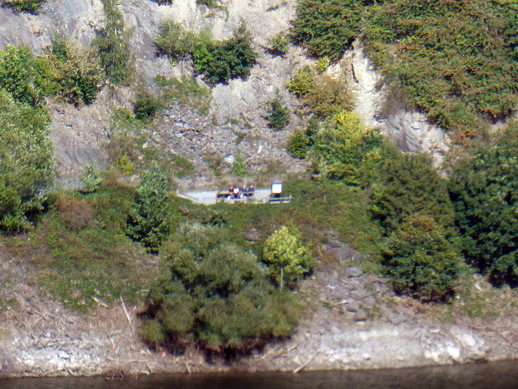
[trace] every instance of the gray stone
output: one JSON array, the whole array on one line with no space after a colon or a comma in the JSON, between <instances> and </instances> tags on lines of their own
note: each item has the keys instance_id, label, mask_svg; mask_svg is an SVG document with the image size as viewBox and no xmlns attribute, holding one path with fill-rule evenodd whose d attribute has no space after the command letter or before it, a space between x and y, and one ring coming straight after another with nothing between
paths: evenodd
<instances>
[{"instance_id":1,"label":"gray stone","mask_svg":"<svg viewBox=\"0 0 518 389\"><path fill-rule=\"evenodd\" d=\"M359 303L358 303L354 301L349 303L346 306L346 310L349 312L353 312L353 313L357 312L361 309Z\"/></svg>"},{"instance_id":2,"label":"gray stone","mask_svg":"<svg viewBox=\"0 0 518 389\"><path fill-rule=\"evenodd\" d=\"M363 309L359 309L355 314L354 316L354 320L357 321L366 321L368 317L367 313Z\"/></svg>"},{"instance_id":3,"label":"gray stone","mask_svg":"<svg viewBox=\"0 0 518 389\"><path fill-rule=\"evenodd\" d=\"M346 275L349 277L358 277L362 276L363 273L363 269L361 267L357 266L351 266L353 267L348 267L346 270Z\"/></svg>"}]
</instances>

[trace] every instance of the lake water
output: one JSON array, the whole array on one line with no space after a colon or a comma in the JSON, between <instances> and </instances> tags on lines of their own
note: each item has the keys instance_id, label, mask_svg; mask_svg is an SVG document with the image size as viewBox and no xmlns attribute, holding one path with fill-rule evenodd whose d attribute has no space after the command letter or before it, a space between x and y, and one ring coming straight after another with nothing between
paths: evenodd
<instances>
[{"instance_id":1,"label":"lake water","mask_svg":"<svg viewBox=\"0 0 518 389\"><path fill-rule=\"evenodd\" d=\"M497 389L518 389L518 360L494 363L403 369L394 369L354 371L336 371L289 373L257 373L253 374L237 373L213 374L167 375L118 380L107 380L101 377L89 378L37 378L13 379L0 381L0 389L63 389L67 388L84 389L163 389L167 388L190 389L316 389L392 388L447 389L453 388L472 389L486 388Z\"/></svg>"}]
</instances>

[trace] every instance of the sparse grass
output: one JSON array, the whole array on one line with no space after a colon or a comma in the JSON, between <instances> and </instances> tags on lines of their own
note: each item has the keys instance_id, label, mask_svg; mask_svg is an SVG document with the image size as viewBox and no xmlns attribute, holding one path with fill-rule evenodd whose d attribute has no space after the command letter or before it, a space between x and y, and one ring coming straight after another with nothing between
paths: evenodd
<instances>
[{"instance_id":1,"label":"sparse grass","mask_svg":"<svg viewBox=\"0 0 518 389\"><path fill-rule=\"evenodd\" d=\"M174 78L168 78L159 75L154 80L161 89L162 93L161 99L164 104L168 104L172 101L178 104L184 105L192 108L200 114L205 116L209 113L211 98L211 90L198 84L196 80L183 75L180 79Z\"/></svg>"},{"instance_id":2,"label":"sparse grass","mask_svg":"<svg viewBox=\"0 0 518 389\"><path fill-rule=\"evenodd\" d=\"M467 316L472 319L479 319L486 320L496 318L516 312L518 300L518 292L506 286L498 288L491 286L487 279L475 273L465 265L463 271L459 278L457 289L457 294L450 304L438 304L429 306L428 309L431 315L444 322L454 322Z\"/></svg>"}]
</instances>

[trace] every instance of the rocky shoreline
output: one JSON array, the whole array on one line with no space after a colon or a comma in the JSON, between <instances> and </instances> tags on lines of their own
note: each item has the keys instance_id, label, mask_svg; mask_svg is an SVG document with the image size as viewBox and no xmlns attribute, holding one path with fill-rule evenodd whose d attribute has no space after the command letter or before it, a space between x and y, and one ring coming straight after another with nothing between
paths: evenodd
<instances>
[{"instance_id":1,"label":"rocky shoreline","mask_svg":"<svg viewBox=\"0 0 518 389\"><path fill-rule=\"evenodd\" d=\"M398 368L518 359L518 331L516 327L516 304L509 300L511 310L494 319L461 317L452 322L440 321L422 305L412 300L395 296L380 277L363 271L359 264L361 255L340 242L331 239L327 245L328 252L339 258L339 265L320 265L311 278L305 281L299 292L307 301L306 315L291 338L270 343L263 349L236 361L228 362L216 359L209 360L199 351L191 348L181 355L173 355L164 350L152 350L139 339L137 313L139 307L126 304L122 299L109 307L101 305L87 314L74 313L56 302L43 298L24 276L23 268L16 274L22 274L10 291L19 298L16 306L7 308L2 314L0 345L0 377L55 376L90 376L95 375L118 376L167 373L219 372L228 371L283 371ZM3 269L6 273L19 264L14 259L3 261Z\"/></svg>"}]
</instances>

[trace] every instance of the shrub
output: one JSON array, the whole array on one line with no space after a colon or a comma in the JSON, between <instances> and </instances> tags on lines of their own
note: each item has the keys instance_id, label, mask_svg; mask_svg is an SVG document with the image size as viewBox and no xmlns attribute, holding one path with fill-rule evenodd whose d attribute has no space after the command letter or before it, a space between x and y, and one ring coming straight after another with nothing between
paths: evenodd
<instances>
[{"instance_id":1,"label":"shrub","mask_svg":"<svg viewBox=\"0 0 518 389\"><path fill-rule=\"evenodd\" d=\"M88 192L94 192L98 190L103 179L104 178L102 172L98 169L95 168L93 164L89 163L85 165L82 174L81 172L80 178L84 186L84 189Z\"/></svg>"},{"instance_id":2,"label":"shrub","mask_svg":"<svg viewBox=\"0 0 518 389\"><path fill-rule=\"evenodd\" d=\"M11 8L18 11L27 12L33 14L37 14L40 9L47 0L0 0L0 4Z\"/></svg>"},{"instance_id":3,"label":"shrub","mask_svg":"<svg viewBox=\"0 0 518 389\"><path fill-rule=\"evenodd\" d=\"M124 19L122 14L117 8L116 0L103 0L104 20L104 28L98 31L96 36L92 43L93 47L99 52L101 63L109 80L115 84L120 84L128 80L133 73L133 56L130 51L130 33L124 30Z\"/></svg>"},{"instance_id":4,"label":"shrub","mask_svg":"<svg viewBox=\"0 0 518 389\"><path fill-rule=\"evenodd\" d=\"M279 97L267 102L269 107L267 111L268 116L267 118L269 127L277 130L281 130L289 124L289 112L286 106L281 101L280 97Z\"/></svg>"},{"instance_id":5,"label":"shrub","mask_svg":"<svg viewBox=\"0 0 518 389\"><path fill-rule=\"evenodd\" d=\"M246 163L245 159L243 157L239 156L235 158L236 159L232 162L231 169L232 173L239 176L244 176L247 174Z\"/></svg>"},{"instance_id":6,"label":"shrub","mask_svg":"<svg viewBox=\"0 0 518 389\"><path fill-rule=\"evenodd\" d=\"M186 105L192 108L202 115L207 115L210 109L211 93L210 89L204 86L199 85L195 79L183 75L180 79L172 78L168 79L160 75L155 78L156 84L161 88L162 94L162 99L166 102L172 100L179 104Z\"/></svg>"},{"instance_id":7,"label":"shrub","mask_svg":"<svg viewBox=\"0 0 518 389\"><path fill-rule=\"evenodd\" d=\"M287 292L275 290L267 279L267 271L257 260L255 255L228 241L222 228L208 226L183 224L176 233L161 249L162 266L161 277L151 289L147 299L147 309L143 316L143 327L141 332L149 342L163 343L170 347L182 348L186 343L193 342L203 348L217 352L247 350L261 343L268 337L289 335L298 317L299 306L295 299Z\"/></svg>"},{"instance_id":8,"label":"shrub","mask_svg":"<svg viewBox=\"0 0 518 389\"><path fill-rule=\"evenodd\" d=\"M176 22L172 19L165 19L160 22L158 35L154 43L159 53L163 55L166 55L175 60L180 60L188 58L193 51L196 39L196 34L184 28L180 23Z\"/></svg>"},{"instance_id":9,"label":"shrub","mask_svg":"<svg viewBox=\"0 0 518 389\"><path fill-rule=\"evenodd\" d=\"M380 168L386 156L383 139L379 132L366 128L356 113L343 111L323 124L316 134L311 137L312 143L311 152L314 172L322 178L327 178L344 180L348 185L365 187L378 176Z\"/></svg>"},{"instance_id":10,"label":"shrub","mask_svg":"<svg viewBox=\"0 0 518 389\"><path fill-rule=\"evenodd\" d=\"M55 203L56 210L58 211L58 217L70 227L74 230L78 230L84 228L93 218L93 208L86 200L82 200L67 196L59 196Z\"/></svg>"},{"instance_id":11,"label":"shrub","mask_svg":"<svg viewBox=\"0 0 518 389\"><path fill-rule=\"evenodd\" d=\"M204 75L204 79L210 84L225 83L234 78L245 78L249 75L251 67L254 65L257 55L252 46L252 40L250 35L243 24L241 25L228 40L214 42L207 36L199 36L192 54L195 70Z\"/></svg>"},{"instance_id":12,"label":"shrub","mask_svg":"<svg viewBox=\"0 0 518 389\"><path fill-rule=\"evenodd\" d=\"M94 100L101 86L101 82L105 77L99 56L94 50L79 48L68 42L55 37L52 42L52 46L47 50L48 58L54 70L54 79L59 85L59 94L64 97L67 102L78 105L82 103L89 104Z\"/></svg>"},{"instance_id":13,"label":"shrub","mask_svg":"<svg viewBox=\"0 0 518 389\"><path fill-rule=\"evenodd\" d=\"M169 195L169 181L167 175L156 163L151 168L145 171L142 176L140 185L137 189L137 195L128 219L127 234L133 239L141 242L149 251L153 252L157 251L162 241L169 233L171 227L172 205Z\"/></svg>"},{"instance_id":14,"label":"shrub","mask_svg":"<svg viewBox=\"0 0 518 389\"><path fill-rule=\"evenodd\" d=\"M448 227L452 226L454 218L452 205L447 190L447 182L438 175L436 170L432 167L430 157L423 155L401 154L398 158L388 159L383 168L382 183L372 198L372 210L375 218L379 220L386 233L394 231L412 215L418 214L430 216L440 227Z\"/></svg>"},{"instance_id":15,"label":"shrub","mask_svg":"<svg viewBox=\"0 0 518 389\"><path fill-rule=\"evenodd\" d=\"M272 234L265 242L263 253L263 260L269 265L270 275L279 286L282 291L284 285L289 285L300 279L305 273L309 272L313 264L313 260L308 249L303 244L300 234L296 228L291 228L291 232L288 227L284 226Z\"/></svg>"},{"instance_id":16,"label":"shrub","mask_svg":"<svg viewBox=\"0 0 518 389\"><path fill-rule=\"evenodd\" d=\"M455 249L448 241L444 232L431 217L417 214L406 219L390 237L385 246L382 263L385 269L387 276L391 279L394 289L397 293L406 294L424 301L440 301L447 300L453 293L459 270L459 263Z\"/></svg>"},{"instance_id":17,"label":"shrub","mask_svg":"<svg viewBox=\"0 0 518 389\"><path fill-rule=\"evenodd\" d=\"M350 93L346 82L340 79L336 79L324 74L314 77L312 87L301 99L304 104L309 107L310 112L321 118L325 118L330 117L344 110L352 110L353 106L353 99Z\"/></svg>"},{"instance_id":18,"label":"shrub","mask_svg":"<svg viewBox=\"0 0 518 389\"><path fill-rule=\"evenodd\" d=\"M360 22L365 1L357 0L301 0L297 1L296 17L292 24L292 38L294 42L306 48L312 55L321 56L327 56L333 60L338 60L356 37L360 30Z\"/></svg>"},{"instance_id":19,"label":"shrub","mask_svg":"<svg viewBox=\"0 0 518 389\"><path fill-rule=\"evenodd\" d=\"M287 87L289 91L299 97L307 95L313 88L314 82L314 75L311 67L306 65L296 71L294 75L287 83Z\"/></svg>"},{"instance_id":20,"label":"shrub","mask_svg":"<svg viewBox=\"0 0 518 389\"><path fill-rule=\"evenodd\" d=\"M345 110L351 110L353 107L353 99L351 94L348 90L347 84L344 80L331 77L325 74L321 74L313 68L309 66L305 66L297 71L292 79L288 81L287 86L290 91L302 100L301 101L308 109L310 113L313 113L320 118L325 118L330 117L339 112Z\"/></svg>"},{"instance_id":21,"label":"shrub","mask_svg":"<svg viewBox=\"0 0 518 389\"><path fill-rule=\"evenodd\" d=\"M49 119L48 114L40 108L35 108L16 101L10 94L0 88L0 153L2 160L0 167L0 227L14 231L26 228L29 224L27 215L42 210L54 179L53 150L52 143L47 136L46 129Z\"/></svg>"},{"instance_id":22,"label":"shrub","mask_svg":"<svg viewBox=\"0 0 518 389\"><path fill-rule=\"evenodd\" d=\"M279 32L271 38L268 41L269 46L268 50L272 55L277 56L284 56L288 50L289 40L285 33Z\"/></svg>"},{"instance_id":23,"label":"shrub","mask_svg":"<svg viewBox=\"0 0 518 389\"><path fill-rule=\"evenodd\" d=\"M49 81L52 76L51 71L45 59L41 58L35 58L27 46L17 46L7 45L5 49L0 51L0 89L3 89L10 93L17 101L35 106L42 105L44 98L52 92L53 88L52 83Z\"/></svg>"},{"instance_id":24,"label":"shrub","mask_svg":"<svg viewBox=\"0 0 518 389\"><path fill-rule=\"evenodd\" d=\"M480 146L470 158L463 161L456 167L452 175L449 186L451 198L455 212L456 224L460 231L463 240L462 249L468 261L482 272L489 273L493 281L497 283L507 282L513 285L518 285L518 219L516 213L518 205L518 166L517 162L518 138L518 127L515 125L494 144Z\"/></svg>"},{"instance_id":25,"label":"shrub","mask_svg":"<svg viewBox=\"0 0 518 389\"><path fill-rule=\"evenodd\" d=\"M162 102L157 98L153 96L148 92L143 90L138 90L135 97L135 101L133 104L133 111L136 119L141 120L147 122L152 121L158 111L164 108Z\"/></svg>"},{"instance_id":26,"label":"shrub","mask_svg":"<svg viewBox=\"0 0 518 389\"><path fill-rule=\"evenodd\" d=\"M290 137L287 149L294 158L302 159L306 158L309 146L308 137L301 131L295 131Z\"/></svg>"}]
</instances>

